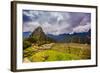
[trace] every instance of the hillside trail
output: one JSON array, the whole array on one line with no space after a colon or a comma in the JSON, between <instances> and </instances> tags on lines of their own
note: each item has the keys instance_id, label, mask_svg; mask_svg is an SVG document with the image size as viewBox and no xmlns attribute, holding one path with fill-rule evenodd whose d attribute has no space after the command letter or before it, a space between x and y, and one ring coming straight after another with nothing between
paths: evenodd
<instances>
[{"instance_id":1,"label":"hillside trail","mask_svg":"<svg viewBox=\"0 0 100 73\"><path fill-rule=\"evenodd\" d=\"M40 50L44 50L51 49L51 48L54 44L55 43L51 43L49 44L45 44L40 46L39 48Z\"/></svg>"},{"instance_id":2,"label":"hillside trail","mask_svg":"<svg viewBox=\"0 0 100 73\"><path fill-rule=\"evenodd\" d=\"M46 44L40 46L40 48L39 46L35 52L37 53L42 51L51 49L52 47L55 43L49 43L51 44ZM25 60L22 62L26 63L30 63L31 62L27 57L23 59Z\"/></svg>"}]
</instances>

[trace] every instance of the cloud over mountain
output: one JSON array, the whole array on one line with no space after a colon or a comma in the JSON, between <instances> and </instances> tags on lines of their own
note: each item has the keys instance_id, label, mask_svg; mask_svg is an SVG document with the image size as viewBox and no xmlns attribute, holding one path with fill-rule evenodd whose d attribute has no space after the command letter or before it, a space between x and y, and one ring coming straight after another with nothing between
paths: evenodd
<instances>
[{"instance_id":1,"label":"cloud over mountain","mask_svg":"<svg viewBox=\"0 0 100 73\"><path fill-rule=\"evenodd\" d=\"M45 33L48 34L52 34L57 35L65 33L72 33L77 32L75 33L80 32L85 32L89 30L91 26L90 23L91 25L91 15L90 13L86 13L70 12L62 12L46 11L42 11L36 10L38 11L34 10L23 10L23 32L30 31L32 31L39 26L41 26Z\"/></svg>"}]
</instances>

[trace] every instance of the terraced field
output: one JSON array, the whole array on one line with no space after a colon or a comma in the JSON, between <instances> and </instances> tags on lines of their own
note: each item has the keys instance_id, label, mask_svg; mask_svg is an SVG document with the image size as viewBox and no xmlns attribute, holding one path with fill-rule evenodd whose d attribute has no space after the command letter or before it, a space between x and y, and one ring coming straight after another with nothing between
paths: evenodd
<instances>
[{"instance_id":1,"label":"terraced field","mask_svg":"<svg viewBox=\"0 0 100 73\"><path fill-rule=\"evenodd\" d=\"M30 47L26 48L23 52L23 62L27 63L32 62L40 62L53 61L57 61L72 60L77 60L86 59L90 59L91 57L91 51L90 47L91 49L90 45L86 44L72 43L52 43L48 44L44 44L40 46L39 46L35 44L34 44Z\"/></svg>"}]
</instances>

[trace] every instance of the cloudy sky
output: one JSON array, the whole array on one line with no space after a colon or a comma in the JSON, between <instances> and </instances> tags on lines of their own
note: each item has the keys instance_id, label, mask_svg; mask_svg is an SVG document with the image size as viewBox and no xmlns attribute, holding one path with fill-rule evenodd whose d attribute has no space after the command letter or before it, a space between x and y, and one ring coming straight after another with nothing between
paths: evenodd
<instances>
[{"instance_id":1,"label":"cloudy sky","mask_svg":"<svg viewBox=\"0 0 100 73\"><path fill-rule=\"evenodd\" d=\"M90 26L91 28L91 13L87 13L71 12L61 12L47 11L31 10L23 10L23 32L31 31L31 32L35 30L38 26L41 26L43 30L46 34L50 34L57 35L66 33L66 34L70 33L68 34L83 32L87 32L90 28L91 30Z\"/></svg>"}]
</instances>

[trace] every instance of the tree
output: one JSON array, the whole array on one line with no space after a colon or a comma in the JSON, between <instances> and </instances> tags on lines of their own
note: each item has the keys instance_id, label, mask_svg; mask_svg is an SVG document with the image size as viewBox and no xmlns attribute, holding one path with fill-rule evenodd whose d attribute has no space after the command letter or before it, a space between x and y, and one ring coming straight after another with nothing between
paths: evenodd
<instances>
[{"instance_id":1,"label":"tree","mask_svg":"<svg viewBox=\"0 0 100 73\"><path fill-rule=\"evenodd\" d=\"M23 42L23 49L25 49L31 46L31 43L29 41L25 40Z\"/></svg>"}]
</instances>

